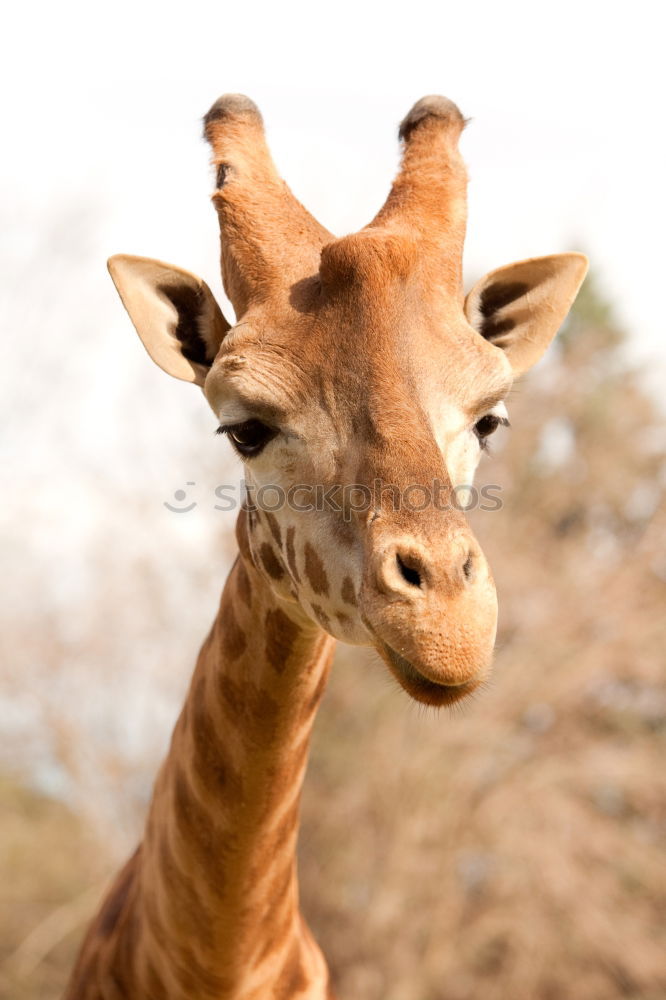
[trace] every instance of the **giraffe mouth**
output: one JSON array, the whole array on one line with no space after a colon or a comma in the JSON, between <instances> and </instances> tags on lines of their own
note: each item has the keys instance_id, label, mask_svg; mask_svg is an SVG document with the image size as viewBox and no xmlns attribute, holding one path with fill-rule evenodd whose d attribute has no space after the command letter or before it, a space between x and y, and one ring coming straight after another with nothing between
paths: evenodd
<instances>
[{"instance_id":1,"label":"giraffe mouth","mask_svg":"<svg viewBox=\"0 0 666 1000\"><path fill-rule=\"evenodd\" d=\"M407 693L418 702L437 707L451 705L461 700L478 688L482 681L482 677L473 678L458 685L442 684L437 683L426 677L406 659L384 642L380 640L379 651L393 674Z\"/></svg>"}]
</instances>

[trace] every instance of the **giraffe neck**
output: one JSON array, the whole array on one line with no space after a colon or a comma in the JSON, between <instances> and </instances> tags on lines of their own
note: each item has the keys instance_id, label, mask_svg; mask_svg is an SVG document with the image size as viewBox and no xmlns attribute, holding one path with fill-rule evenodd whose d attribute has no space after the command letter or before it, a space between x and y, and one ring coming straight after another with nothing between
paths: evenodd
<instances>
[{"instance_id":1,"label":"giraffe neck","mask_svg":"<svg viewBox=\"0 0 666 1000\"><path fill-rule=\"evenodd\" d=\"M132 996L135 1000L167 996L173 999L299 997L315 1000L329 996L327 967L299 912L295 856L300 795L314 717L326 682L334 641L304 617L298 606L281 601L255 569L246 552L235 563L224 590L216 620L200 652L186 702L173 733L170 749L156 782L143 841L117 879L85 941L66 998Z\"/></svg>"}]
</instances>

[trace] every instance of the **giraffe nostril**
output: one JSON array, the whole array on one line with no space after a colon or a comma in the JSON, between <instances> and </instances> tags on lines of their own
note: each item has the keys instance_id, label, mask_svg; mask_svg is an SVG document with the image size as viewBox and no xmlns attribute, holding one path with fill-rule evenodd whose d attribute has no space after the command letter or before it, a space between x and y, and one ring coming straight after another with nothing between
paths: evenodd
<instances>
[{"instance_id":1,"label":"giraffe nostril","mask_svg":"<svg viewBox=\"0 0 666 1000\"><path fill-rule=\"evenodd\" d=\"M465 578L468 581L472 580L474 575L474 560L473 556L471 552L469 552L466 560L462 567L462 571Z\"/></svg>"},{"instance_id":2,"label":"giraffe nostril","mask_svg":"<svg viewBox=\"0 0 666 1000\"><path fill-rule=\"evenodd\" d=\"M406 582L415 587L421 587L421 574L414 568L407 565L398 553L396 557L397 566L402 576Z\"/></svg>"}]
</instances>

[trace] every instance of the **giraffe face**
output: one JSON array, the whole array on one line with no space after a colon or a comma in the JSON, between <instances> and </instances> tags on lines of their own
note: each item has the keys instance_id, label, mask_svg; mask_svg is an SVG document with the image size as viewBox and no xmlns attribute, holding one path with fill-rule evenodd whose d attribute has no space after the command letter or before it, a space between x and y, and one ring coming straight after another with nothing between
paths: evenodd
<instances>
[{"instance_id":1,"label":"giraffe face","mask_svg":"<svg viewBox=\"0 0 666 1000\"><path fill-rule=\"evenodd\" d=\"M217 169L214 202L220 220L222 277L239 321L230 328L205 282L182 269L144 258L120 256L108 262L112 276L141 338L156 363L176 377L200 384L221 426L243 458L251 500L245 523L250 555L275 591L337 638L375 647L404 688L419 701L437 705L454 702L476 688L490 668L498 606L489 568L460 508L463 488L471 484L485 438L507 416L502 403L512 381L540 358L561 324L586 273L586 260L578 253L531 259L491 272L462 299L462 251L466 220L466 172L456 145L465 121L456 107L444 98L430 97L418 102L400 125L404 160L385 204L369 227L336 241L295 199L276 171L266 145L261 115L249 99L230 94L214 103L203 123Z\"/></svg>"},{"instance_id":2,"label":"giraffe face","mask_svg":"<svg viewBox=\"0 0 666 1000\"><path fill-rule=\"evenodd\" d=\"M461 512L460 489L471 484L487 436L506 416L503 400L511 385L512 371L505 356L471 329L459 303L451 302L433 318L432 301L419 301L418 288L398 286L384 273L380 308L368 309L367 302L378 300L378 288L356 287L321 303L315 285L299 310L254 310L225 337L205 382L205 394L219 422L244 461L248 498L247 537L254 562L281 598L299 603L308 616L335 637L352 644L374 645L410 693L433 704L456 700L480 682L490 665L496 625L496 594L485 559Z\"/></svg>"}]
</instances>

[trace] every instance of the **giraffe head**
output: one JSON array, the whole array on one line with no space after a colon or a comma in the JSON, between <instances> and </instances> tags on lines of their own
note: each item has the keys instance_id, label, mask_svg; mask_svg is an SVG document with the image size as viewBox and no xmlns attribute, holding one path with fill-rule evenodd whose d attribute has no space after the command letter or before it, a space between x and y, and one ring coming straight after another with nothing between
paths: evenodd
<instances>
[{"instance_id":1,"label":"giraffe head","mask_svg":"<svg viewBox=\"0 0 666 1000\"><path fill-rule=\"evenodd\" d=\"M374 646L405 689L418 700L435 705L450 703L472 691L489 671L496 630L497 602L490 570L461 510L460 489L470 485L486 439L506 417L504 401L513 381L540 358L566 315L587 270L583 255L563 254L524 261L492 272L462 296L462 254L466 220L466 172L457 147L464 121L456 106L442 97L423 98L400 125L403 163L382 210L364 230L337 240L300 205L277 174L266 145L261 115L249 99L232 94L217 101L203 120L217 173L213 201L220 220L223 282L238 319L233 327L225 320L207 285L189 272L145 258L118 256L109 261L113 280L149 354L169 374L200 385L222 429L244 461L250 508L241 519L241 540L259 570L284 600L299 603L305 614L341 641Z\"/></svg>"}]
</instances>

